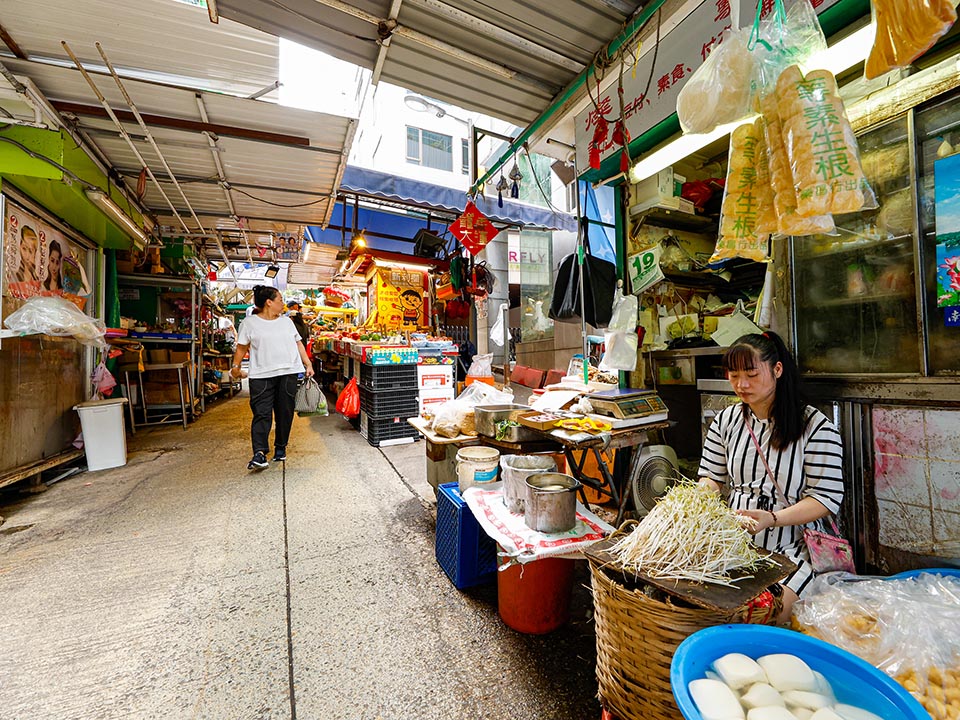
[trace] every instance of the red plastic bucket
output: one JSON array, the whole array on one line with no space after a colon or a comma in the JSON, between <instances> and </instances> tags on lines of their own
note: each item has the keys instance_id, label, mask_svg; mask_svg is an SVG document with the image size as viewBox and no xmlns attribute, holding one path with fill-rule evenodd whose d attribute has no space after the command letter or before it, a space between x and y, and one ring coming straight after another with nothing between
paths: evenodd
<instances>
[{"instance_id":1,"label":"red plastic bucket","mask_svg":"<svg viewBox=\"0 0 960 720\"><path fill-rule=\"evenodd\" d=\"M569 620L574 576L574 560L559 558L545 558L521 565L514 565L506 570L497 572L498 598L498 611L504 622L511 628L519 632L530 634L545 634L559 628Z\"/></svg>"}]
</instances>

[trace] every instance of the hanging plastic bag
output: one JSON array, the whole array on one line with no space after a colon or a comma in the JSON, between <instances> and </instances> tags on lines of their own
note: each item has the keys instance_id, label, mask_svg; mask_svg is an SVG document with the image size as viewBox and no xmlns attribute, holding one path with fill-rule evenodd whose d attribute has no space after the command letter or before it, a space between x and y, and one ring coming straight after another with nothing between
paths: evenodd
<instances>
[{"instance_id":1,"label":"hanging plastic bag","mask_svg":"<svg viewBox=\"0 0 960 720\"><path fill-rule=\"evenodd\" d=\"M759 199L761 192L758 181L756 163L757 154L763 141L759 126L755 123L746 123L737 127L731 134L729 148L729 163L721 214L719 239L709 264L736 257L762 262L768 259L769 234L759 233L756 228L760 204Z\"/></svg>"},{"instance_id":2,"label":"hanging plastic bag","mask_svg":"<svg viewBox=\"0 0 960 720\"><path fill-rule=\"evenodd\" d=\"M113 391L117 384L116 380L107 368L102 360L97 366L91 375L91 379L95 390L98 395L105 397L112 395Z\"/></svg>"},{"instance_id":3,"label":"hanging plastic bag","mask_svg":"<svg viewBox=\"0 0 960 720\"><path fill-rule=\"evenodd\" d=\"M505 310L509 309L508 303L501 303L497 313L497 319L490 331L489 336L492 341L499 347L504 347L504 322ZM506 332L508 343L512 338L508 328Z\"/></svg>"},{"instance_id":4,"label":"hanging plastic bag","mask_svg":"<svg viewBox=\"0 0 960 720\"><path fill-rule=\"evenodd\" d=\"M636 330L638 310L638 298L633 294L625 296L618 287L615 292L611 321L607 329L604 333L605 352L599 364L599 369L603 371L632 371L636 368L638 341Z\"/></svg>"},{"instance_id":5,"label":"hanging plastic bag","mask_svg":"<svg viewBox=\"0 0 960 720\"><path fill-rule=\"evenodd\" d=\"M677 112L681 127L685 133L708 133L720 125L733 122L750 114L751 110L751 80L754 74L754 56L748 48L751 32L749 27L721 34L719 46L714 49L681 90L677 98Z\"/></svg>"},{"instance_id":6,"label":"hanging plastic bag","mask_svg":"<svg viewBox=\"0 0 960 720\"><path fill-rule=\"evenodd\" d=\"M582 316L587 323L598 328L606 327L609 322L612 309L613 292L617 282L617 270L614 264L591 255L589 243L585 236L584 241L583 273L585 310L581 312L580 293L580 269L577 262L577 253L572 253L563 259L558 268L549 315L551 319L563 322L576 322Z\"/></svg>"},{"instance_id":7,"label":"hanging plastic bag","mask_svg":"<svg viewBox=\"0 0 960 720\"><path fill-rule=\"evenodd\" d=\"M314 408L310 411L297 411L298 416L303 417L319 416L324 417L329 416L326 397L318 385L317 388L317 400Z\"/></svg>"},{"instance_id":8,"label":"hanging plastic bag","mask_svg":"<svg viewBox=\"0 0 960 720\"><path fill-rule=\"evenodd\" d=\"M875 40L865 66L865 78L874 79L893 69L906 67L932 47L938 39L948 32L957 19L957 13L951 0L873 0L871 6L876 33Z\"/></svg>"},{"instance_id":9,"label":"hanging plastic bag","mask_svg":"<svg viewBox=\"0 0 960 720\"><path fill-rule=\"evenodd\" d=\"M105 335L106 331L103 321L86 315L74 304L59 297L51 296L35 296L28 299L23 306L9 315L4 322L7 328L25 334L43 334L62 337L72 337L82 344L106 349Z\"/></svg>"},{"instance_id":10,"label":"hanging plastic bag","mask_svg":"<svg viewBox=\"0 0 960 720\"><path fill-rule=\"evenodd\" d=\"M335 407L336 411L348 419L356 418L360 412L360 405L359 390L356 378L352 378L344 388L339 396Z\"/></svg>"}]
</instances>

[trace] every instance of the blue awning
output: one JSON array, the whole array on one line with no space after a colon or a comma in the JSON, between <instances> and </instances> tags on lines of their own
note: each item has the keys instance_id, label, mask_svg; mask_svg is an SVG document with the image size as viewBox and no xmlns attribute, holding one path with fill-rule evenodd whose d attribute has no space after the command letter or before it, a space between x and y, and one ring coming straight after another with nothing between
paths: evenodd
<instances>
[{"instance_id":1,"label":"blue awning","mask_svg":"<svg viewBox=\"0 0 960 720\"><path fill-rule=\"evenodd\" d=\"M457 213L463 212L468 198L463 191L397 176L377 171L348 166L345 170L340 185L341 190L396 201L410 203L421 207ZM478 209L494 221L523 226L530 226L548 229L577 231L575 216L511 201L504 199L503 208L499 207L496 199L481 196L475 201Z\"/></svg>"},{"instance_id":2,"label":"blue awning","mask_svg":"<svg viewBox=\"0 0 960 720\"><path fill-rule=\"evenodd\" d=\"M354 226L354 206L347 205L344 219L344 204L338 201L330 217L329 226L324 230L317 226L308 226L306 233L307 239L312 242L338 246L349 246L354 233L363 231L367 246L374 249L410 254L413 250L413 239L419 230L428 229L426 219L378 209L363 207L357 209L356 225ZM432 219L429 229L442 236L446 233L447 225Z\"/></svg>"}]
</instances>

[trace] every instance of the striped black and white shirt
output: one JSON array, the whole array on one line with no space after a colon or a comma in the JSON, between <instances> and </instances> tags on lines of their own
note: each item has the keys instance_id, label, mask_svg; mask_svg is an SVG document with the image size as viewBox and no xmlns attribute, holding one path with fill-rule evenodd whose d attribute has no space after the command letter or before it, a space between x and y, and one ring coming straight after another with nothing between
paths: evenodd
<instances>
[{"instance_id":1,"label":"striped black and white shirt","mask_svg":"<svg viewBox=\"0 0 960 720\"><path fill-rule=\"evenodd\" d=\"M844 488L842 473L842 442L838 430L826 416L814 407L807 406L804 413L805 424L801 439L781 450L771 447L772 419L760 420L742 402L720 411L708 431L698 472L698 477L708 477L719 484L733 509L758 509L775 511L794 504L806 497L813 497L832 513L837 513L843 500ZM787 526L767 529L755 539L763 548L785 554L801 567L784 583L799 594L813 576L802 535L803 526ZM748 421L751 425L768 463L786 497L786 502L767 475L766 469L747 428Z\"/></svg>"}]
</instances>

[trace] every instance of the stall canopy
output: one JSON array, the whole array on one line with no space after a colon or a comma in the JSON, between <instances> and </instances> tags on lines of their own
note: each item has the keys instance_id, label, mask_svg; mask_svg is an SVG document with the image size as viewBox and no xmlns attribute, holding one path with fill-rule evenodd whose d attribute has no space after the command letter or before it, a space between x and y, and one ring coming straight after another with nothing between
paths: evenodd
<instances>
[{"instance_id":1,"label":"stall canopy","mask_svg":"<svg viewBox=\"0 0 960 720\"><path fill-rule=\"evenodd\" d=\"M296 231L304 224L326 224L332 210L337 186L355 130L356 120L284 107L260 101L134 80L123 82L205 230L236 227L236 216L246 219L245 227L256 232ZM56 110L76 118L78 128L98 146L118 174L134 186L143 168L77 69L8 59L4 63L17 76L31 79ZM96 73L93 79L150 165L162 188L191 232L201 232L178 191L144 140L144 132L136 122L111 76ZM185 230L153 183L148 181L142 203L176 234Z\"/></svg>"},{"instance_id":2,"label":"stall canopy","mask_svg":"<svg viewBox=\"0 0 960 720\"><path fill-rule=\"evenodd\" d=\"M356 2L325 0L292 3L287 0L217 0L220 16L287 38L372 70L374 83L383 80L450 103L523 126L535 119L551 100L573 80L643 4L632 0L528 0L524 2L490 3L467 0L360 0Z\"/></svg>"},{"instance_id":3,"label":"stall canopy","mask_svg":"<svg viewBox=\"0 0 960 720\"><path fill-rule=\"evenodd\" d=\"M340 184L343 192L398 202L424 210L458 214L464 210L467 199L464 191L357 167L347 167ZM482 212L496 222L513 225L576 231L576 220L574 216L505 199L501 209L495 198L478 197L476 204Z\"/></svg>"}]
</instances>

